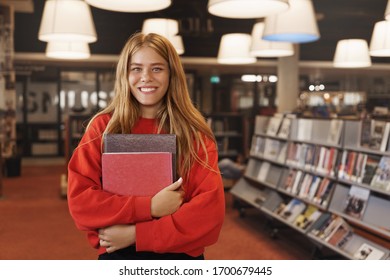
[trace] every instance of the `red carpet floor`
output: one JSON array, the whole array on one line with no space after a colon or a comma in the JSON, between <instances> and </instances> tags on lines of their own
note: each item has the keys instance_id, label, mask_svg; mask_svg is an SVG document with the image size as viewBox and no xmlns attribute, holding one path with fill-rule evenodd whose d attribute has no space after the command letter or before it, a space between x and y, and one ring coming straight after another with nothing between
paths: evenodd
<instances>
[{"instance_id":1,"label":"red carpet floor","mask_svg":"<svg viewBox=\"0 0 390 280\"><path fill-rule=\"evenodd\" d=\"M0 259L17 260L68 260L97 259L96 251L90 247L83 232L77 231L69 214L66 201L60 197L60 176L65 170L64 165L27 166L23 165L21 177L3 178L3 195L0 199ZM291 234L275 239L271 238L265 225L266 220L253 209L249 211L245 218L240 218L237 211L232 208L232 196L226 191L226 200L227 208L225 222L218 242L207 249L205 255L206 259L232 260L239 259L246 260L263 259L276 260L301 259L311 259L309 252L298 235Z\"/></svg>"}]
</instances>

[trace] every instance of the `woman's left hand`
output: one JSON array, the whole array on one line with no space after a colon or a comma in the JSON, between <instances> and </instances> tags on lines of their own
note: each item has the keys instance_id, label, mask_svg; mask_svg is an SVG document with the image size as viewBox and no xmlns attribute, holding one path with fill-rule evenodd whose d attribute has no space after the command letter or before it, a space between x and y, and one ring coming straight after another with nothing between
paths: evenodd
<instances>
[{"instance_id":1,"label":"woman's left hand","mask_svg":"<svg viewBox=\"0 0 390 280\"><path fill-rule=\"evenodd\" d=\"M115 225L100 229L99 228L98 234L99 232L100 246L107 248L106 249L107 253L111 253L115 251L120 249L125 248L135 243L135 225Z\"/></svg>"}]
</instances>

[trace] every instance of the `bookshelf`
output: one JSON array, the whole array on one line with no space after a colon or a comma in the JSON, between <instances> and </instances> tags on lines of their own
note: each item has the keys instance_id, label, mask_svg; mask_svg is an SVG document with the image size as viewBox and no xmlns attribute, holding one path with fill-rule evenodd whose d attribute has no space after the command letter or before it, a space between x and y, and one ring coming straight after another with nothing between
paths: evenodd
<instances>
[{"instance_id":1,"label":"bookshelf","mask_svg":"<svg viewBox=\"0 0 390 280\"><path fill-rule=\"evenodd\" d=\"M221 112L207 115L207 120L216 138L219 152L219 158L230 158L235 160L239 154L245 155L244 147L245 139L245 132L244 117L241 113L227 112Z\"/></svg>"},{"instance_id":2,"label":"bookshelf","mask_svg":"<svg viewBox=\"0 0 390 280\"><path fill-rule=\"evenodd\" d=\"M365 148L364 122L355 120L317 119L305 119L287 115L276 115L272 117L256 116L254 133L251 144L249 161L244 175L231 189L233 196L240 201L254 207L273 220L283 224L305 235L319 251L324 248L329 249L342 258L351 259L387 259L390 255L390 221L386 215L390 209L390 152L386 145L372 145ZM370 133L371 138L377 137L374 132ZM366 159L371 157L377 160Z\"/></svg>"}]
</instances>

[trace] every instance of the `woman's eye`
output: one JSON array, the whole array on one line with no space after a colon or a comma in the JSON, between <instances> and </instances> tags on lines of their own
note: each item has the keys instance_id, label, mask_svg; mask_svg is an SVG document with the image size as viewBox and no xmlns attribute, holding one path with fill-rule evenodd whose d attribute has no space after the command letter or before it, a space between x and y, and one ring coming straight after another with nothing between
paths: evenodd
<instances>
[{"instance_id":1,"label":"woman's eye","mask_svg":"<svg viewBox=\"0 0 390 280\"><path fill-rule=\"evenodd\" d=\"M140 70L142 69L138 67L135 67L131 68L131 71L138 72L142 71Z\"/></svg>"},{"instance_id":2,"label":"woman's eye","mask_svg":"<svg viewBox=\"0 0 390 280\"><path fill-rule=\"evenodd\" d=\"M163 70L162 68L153 68L153 70L152 68L153 72L159 72Z\"/></svg>"}]
</instances>

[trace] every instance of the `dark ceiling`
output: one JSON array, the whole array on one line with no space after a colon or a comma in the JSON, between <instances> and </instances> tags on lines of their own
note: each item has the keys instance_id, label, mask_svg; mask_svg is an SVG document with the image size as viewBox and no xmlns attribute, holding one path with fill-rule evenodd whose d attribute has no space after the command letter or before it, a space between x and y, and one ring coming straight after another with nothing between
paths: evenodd
<instances>
[{"instance_id":1,"label":"dark ceiling","mask_svg":"<svg viewBox=\"0 0 390 280\"><path fill-rule=\"evenodd\" d=\"M118 54L127 38L136 31L140 30L144 19L154 17L166 17L178 19L181 24L181 32L185 47L184 57L216 57L221 36L226 33L241 32L250 33L256 19L230 19L213 16L207 12L207 0L174 0L169 8L157 12L145 13L127 13L113 12L91 7L98 38L97 42L90 45L92 54ZM314 7L318 18L318 25L322 39L317 41L300 45L300 60L332 61L337 41L341 39L357 38L364 39L369 43L374 25L377 21L383 20L387 0L313 0ZM37 37L44 4L44 0L34 0L34 14L16 13L15 18L15 52L34 52L43 53L45 49L45 43L38 40ZM390 58L373 58L373 63L390 63ZM191 21L200 23L198 30L190 29ZM207 21L211 22L212 32L207 27Z\"/></svg>"}]
</instances>

